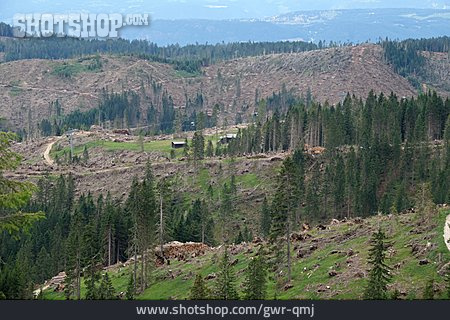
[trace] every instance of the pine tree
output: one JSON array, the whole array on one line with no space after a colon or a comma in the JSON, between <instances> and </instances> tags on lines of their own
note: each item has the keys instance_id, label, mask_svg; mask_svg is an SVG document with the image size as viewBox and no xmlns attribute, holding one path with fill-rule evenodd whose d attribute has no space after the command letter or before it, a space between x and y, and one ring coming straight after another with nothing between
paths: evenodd
<instances>
[{"instance_id":1,"label":"pine tree","mask_svg":"<svg viewBox=\"0 0 450 320\"><path fill-rule=\"evenodd\" d=\"M99 287L99 299L102 300L112 300L116 299L115 292L115 290L109 277L108 273L105 273L102 277Z\"/></svg>"},{"instance_id":2,"label":"pine tree","mask_svg":"<svg viewBox=\"0 0 450 320\"><path fill-rule=\"evenodd\" d=\"M231 215L233 211L233 198L227 183L224 183L222 190L221 197L221 202L219 210L220 215L219 219L221 230L221 239L224 244L230 241L229 232L230 234L229 225L230 221L229 220Z\"/></svg>"},{"instance_id":3,"label":"pine tree","mask_svg":"<svg viewBox=\"0 0 450 320\"><path fill-rule=\"evenodd\" d=\"M191 291L189 299L192 300L207 300L209 297L209 291L201 274L199 272L196 277L192 289L191 287Z\"/></svg>"},{"instance_id":4,"label":"pine tree","mask_svg":"<svg viewBox=\"0 0 450 320\"><path fill-rule=\"evenodd\" d=\"M99 283L101 277L99 268L96 265L92 264L86 269L86 271L84 274L84 283L86 288L85 299L90 300L95 300L99 299L100 293L100 291L98 287L98 281Z\"/></svg>"},{"instance_id":5,"label":"pine tree","mask_svg":"<svg viewBox=\"0 0 450 320\"><path fill-rule=\"evenodd\" d=\"M379 231L374 234L371 241L372 245L371 249L369 251L369 263L372 267L369 273L369 278L367 286L364 294L364 298L370 300L381 300L387 298L387 285L391 280L392 277L390 273L391 268L385 263L387 246L385 242L385 235L380 228Z\"/></svg>"},{"instance_id":6,"label":"pine tree","mask_svg":"<svg viewBox=\"0 0 450 320\"><path fill-rule=\"evenodd\" d=\"M416 198L416 204L419 217L422 221L429 221L435 216L436 212L436 206L433 201L431 190L431 183L422 183L419 187Z\"/></svg>"},{"instance_id":7,"label":"pine tree","mask_svg":"<svg viewBox=\"0 0 450 320\"><path fill-rule=\"evenodd\" d=\"M197 130L194 134L192 141L193 157L194 161L202 160L204 157L204 151L205 147L204 142L204 138L201 132Z\"/></svg>"},{"instance_id":8,"label":"pine tree","mask_svg":"<svg viewBox=\"0 0 450 320\"><path fill-rule=\"evenodd\" d=\"M240 244L244 242L244 238L242 233L240 229L238 235L236 238L234 242L236 244Z\"/></svg>"},{"instance_id":9,"label":"pine tree","mask_svg":"<svg viewBox=\"0 0 450 320\"><path fill-rule=\"evenodd\" d=\"M126 292L126 296L127 300L134 300L135 292L135 284L134 277L133 273L130 273L130 275L128 283Z\"/></svg>"},{"instance_id":10,"label":"pine tree","mask_svg":"<svg viewBox=\"0 0 450 320\"><path fill-rule=\"evenodd\" d=\"M37 190L34 185L28 182L21 182L5 178L2 173L6 170L13 170L17 168L22 160L21 156L10 149L12 141L17 137L10 133L0 132L0 219L0 231L5 230L10 233L18 236L21 231L29 230L33 223L44 218L45 214L41 212L35 213L25 213L19 210L31 199L32 193Z\"/></svg>"},{"instance_id":11,"label":"pine tree","mask_svg":"<svg viewBox=\"0 0 450 320\"><path fill-rule=\"evenodd\" d=\"M245 276L244 287L244 300L264 300L267 295L267 268L264 262L264 253L261 247L256 257L252 257L246 270Z\"/></svg>"},{"instance_id":12,"label":"pine tree","mask_svg":"<svg viewBox=\"0 0 450 320\"><path fill-rule=\"evenodd\" d=\"M143 153L144 151L144 138L142 133L140 133L138 139L138 144L140 152Z\"/></svg>"},{"instance_id":13,"label":"pine tree","mask_svg":"<svg viewBox=\"0 0 450 320\"><path fill-rule=\"evenodd\" d=\"M183 150L183 156L189 159L190 157L190 153L191 151L188 140L189 139L185 138L185 142Z\"/></svg>"},{"instance_id":14,"label":"pine tree","mask_svg":"<svg viewBox=\"0 0 450 320\"><path fill-rule=\"evenodd\" d=\"M65 287L64 291L66 299L70 300L74 295L77 300L81 300L81 284L82 254L81 250L83 245L82 234L83 227L82 222L81 214L78 210L75 215L71 224L70 231L67 241L66 248L67 259L66 266L66 277L64 281Z\"/></svg>"},{"instance_id":15,"label":"pine tree","mask_svg":"<svg viewBox=\"0 0 450 320\"><path fill-rule=\"evenodd\" d=\"M226 247L220 262L219 269L215 284L214 298L220 300L238 300L239 296L237 291L235 282L236 282L234 271L232 266L231 266L229 254Z\"/></svg>"},{"instance_id":16,"label":"pine tree","mask_svg":"<svg viewBox=\"0 0 450 320\"><path fill-rule=\"evenodd\" d=\"M83 155L82 159L83 163L87 164L89 160L89 154L87 146L85 144L83 151Z\"/></svg>"},{"instance_id":17,"label":"pine tree","mask_svg":"<svg viewBox=\"0 0 450 320\"><path fill-rule=\"evenodd\" d=\"M293 214L295 211L299 201L296 196L296 191L297 187L295 179L293 179L292 173L296 171L294 163L291 157L289 157L284 160L283 165L277 179L277 186L273 202L272 203L272 223L270 235L270 242L274 247L273 249L275 253L275 264L279 275L284 273L282 269L287 265L287 279L283 280L279 279L281 284L284 282L290 282L292 277L291 270L292 265L291 252L291 236L292 225L295 215ZM284 248L284 242L287 246Z\"/></svg>"},{"instance_id":18,"label":"pine tree","mask_svg":"<svg viewBox=\"0 0 450 320\"><path fill-rule=\"evenodd\" d=\"M133 254L136 256L139 251L141 256L139 281L140 279L140 291L144 291L149 286L149 280L153 266L150 260L156 239L157 231L157 221L158 207L155 195L155 185L154 178L150 163L147 163L143 182L139 183L135 177L131 187L130 193L125 205L128 212L130 213L132 225L132 237ZM138 286L137 277L137 262L135 262L134 273L134 284Z\"/></svg>"},{"instance_id":19,"label":"pine tree","mask_svg":"<svg viewBox=\"0 0 450 320\"><path fill-rule=\"evenodd\" d=\"M214 149L213 144L211 140L209 140L207 146L206 153L206 157L211 158L214 156Z\"/></svg>"}]
</instances>

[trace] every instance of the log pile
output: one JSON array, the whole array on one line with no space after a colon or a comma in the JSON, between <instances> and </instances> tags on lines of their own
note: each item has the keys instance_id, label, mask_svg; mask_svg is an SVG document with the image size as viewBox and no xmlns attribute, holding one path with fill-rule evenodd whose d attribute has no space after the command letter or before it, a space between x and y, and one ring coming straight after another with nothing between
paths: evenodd
<instances>
[{"instance_id":1,"label":"log pile","mask_svg":"<svg viewBox=\"0 0 450 320\"><path fill-rule=\"evenodd\" d=\"M209 248L208 246L202 243L195 243L193 242L183 243L175 241L166 244L163 246L164 254L165 259L176 259L179 261L184 261L190 258L194 258L205 254L205 253ZM159 255L159 248L156 248L155 251Z\"/></svg>"}]
</instances>

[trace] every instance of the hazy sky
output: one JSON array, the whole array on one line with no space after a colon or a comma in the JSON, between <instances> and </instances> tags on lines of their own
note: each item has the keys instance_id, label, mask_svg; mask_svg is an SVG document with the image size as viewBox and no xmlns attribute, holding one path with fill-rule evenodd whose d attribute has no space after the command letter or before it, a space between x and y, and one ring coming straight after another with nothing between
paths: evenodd
<instances>
[{"instance_id":1,"label":"hazy sky","mask_svg":"<svg viewBox=\"0 0 450 320\"><path fill-rule=\"evenodd\" d=\"M450 9L450 0L319 0L74 0L70 1L64 0L0 0L0 19L4 21L10 21L14 13L46 12L51 13L85 12L98 13L106 12L131 13L150 13L153 19L189 19L193 18L214 19L262 18L294 11L363 8L444 8Z\"/></svg>"}]
</instances>

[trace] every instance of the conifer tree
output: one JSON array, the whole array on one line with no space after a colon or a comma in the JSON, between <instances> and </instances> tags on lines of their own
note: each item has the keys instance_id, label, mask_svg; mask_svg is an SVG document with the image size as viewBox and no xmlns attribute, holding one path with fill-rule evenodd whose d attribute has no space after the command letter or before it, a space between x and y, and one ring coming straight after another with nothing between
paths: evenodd
<instances>
[{"instance_id":1,"label":"conifer tree","mask_svg":"<svg viewBox=\"0 0 450 320\"><path fill-rule=\"evenodd\" d=\"M102 300L112 300L116 299L115 292L115 290L109 277L108 273L106 273L102 276L101 281L99 287L99 299Z\"/></svg>"},{"instance_id":2,"label":"conifer tree","mask_svg":"<svg viewBox=\"0 0 450 320\"><path fill-rule=\"evenodd\" d=\"M201 132L197 130L194 134L192 141L193 157L194 161L202 160L204 157L204 153L205 145L204 138Z\"/></svg>"},{"instance_id":3,"label":"conifer tree","mask_svg":"<svg viewBox=\"0 0 450 320\"><path fill-rule=\"evenodd\" d=\"M45 214L41 212L35 213L25 213L19 210L31 199L32 193L37 190L34 185L28 182L21 182L5 178L3 175L4 171L14 170L18 167L22 159L20 155L11 150L11 144L17 136L10 133L0 132L0 231L4 230L17 236L23 230L29 230L33 223L44 218Z\"/></svg>"},{"instance_id":4,"label":"conifer tree","mask_svg":"<svg viewBox=\"0 0 450 320\"><path fill-rule=\"evenodd\" d=\"M201 274L197 274L192 288L190 294L189 299L192 300L205 300L209 299L209 291Z\"/></svg>"},{"instance_id":5,"label":"conifer tree","mask_svg":"<svg viewBox=\"0 0 450 320\"><path fill-rule=\"evenodd\" d=\"M364 294L364 298L370 300L380 300L388 298L387 285L391 280L392 277L390 273L391 268L385 263L386 257L387 244L385 242L385 235L380 228L373 236L371 242L372 246L369 252L369 263L372 267L369 273L369 279Z\"/></svg>"},{"instance_id":6,"label":"conifer tree","mask_svg":"<svg viewBox=\"0 0 450 320\"><path fill-rule=\"evenodd\" d=\"M138 139L138 144L140 152L143 153L144 151L144 137L142 133L140 133Z\"/></svg>"},{"instance_id":7,"label":"conifer tree","mask_svg":"<svg viewBox=\"0 0 450 320\"><path fill-rule=\"evenodd\" d=\"M431 190L431 183L422 183L419 187L416 198L416 204L419 217L422 221L429 221L433 218L436 213L436 206L433 201Z\"/></svg>"},{"instance_id":8,"label":"conifer tree","mask_svg":"<svg viewBox=\"0 0 450 320\"><path fill-rule=\"evenodd\" d=\"M214 298L220 300L238 300L239 296L236 287L236 280L233 268L231 265L228 249L226 247L223 254L219 265L219 269L216 280L215 285Z\"/></svg>"},{"instance_id":9,"label":"conifer tree","mask_svg":"<svg viewBox=\"0 0 450 320\"><path fill-rule=\"evenodd\" d=\"M130 275L129 280L127 285L126 296L127 300L134 300L135 292L135 284L134 277L133 273L130 273Z\"/></svg>"},{"instance_id":10,"label":"conifer tree","mask_svg":"<svg viewBox=\"0 0 450 320\"><path fill-rule=\"evenodd\" d=\"M283 269L286 264L287 266L287 279L284 281L280 281L280 284L285 281L290 282L292 277L291 270L292 265L291 252L291 241L290 237L292 230L292 224L295 216L294 214L298 201L295 190L297 189L296 182L292 176L292 172L295 172L295 166L291 157L289 157L284 160L283 165L277 179L277 187L272 205L272 222L270 236L270 243L274 246L275 256L275 264L279 275L284 274ZM286 247L283 249L285 241Z\"/></svg>"},{"instance_id":11,"label":"conifer tree","mask_svg":"<svg viewBox=\"0 0 450 320\"><path fill-rule=\"evenodd\" d=\"M206 157L211 158L214 156L214 149L213 144L211 140L209 140L207 146L206 153Z\"/></svg>"},{"instance_id":12,"label":"conifer tree","mask_svg":"<svg viewBox=\"0 0 450 320\"><path fill-rule=\"evenodd\" d=\"M92 265L89 265L84 274L84 281L86 289L85 298L85 299L90 300L95 300L99 299L100 293L100 291L98 287L98 282L100 281L101 277L99 268L95 265L91 264Z\"/></svg>"},{"instance_id":13,"label":"conifer tree","mask_svg":"<svg viewBox=\"0 0 450 320\"><path fill-rule=\"evenodd\" d=\"M81 282L82 260L83 235L82 232L83 228L81 214L79 211L77 211L71 224L71 230L67 240L66 250L67 254L66 271L66 277L64 281L65 287L64 291L66 299L70 300L74 295L77 300L81 300Z\"/></svg>"},{"instance_id":14,"label":"conifer tree","mask_svg":"<svg viewBox=\"0 0 450 320\"><path fill-rule=\"evenodd\" d=\"M252 257L246 270L245 276L244 289L244 300L264 300L267 295L267 268L264 261L264 253L262 247L261 247L258 252L256 257Z\"/></svg>"},{"instance_id":15,"label":"conifer tree","mask_svg":"<svg viewBox=\"0 0 450 320\"><path fill-rule=\"evenodd\" d=\"M85 144L83 151L83 158L82 158L84 165L85 163L86 165L89 160L89 154L87 146Z\"/></svg>"}]
</instances>

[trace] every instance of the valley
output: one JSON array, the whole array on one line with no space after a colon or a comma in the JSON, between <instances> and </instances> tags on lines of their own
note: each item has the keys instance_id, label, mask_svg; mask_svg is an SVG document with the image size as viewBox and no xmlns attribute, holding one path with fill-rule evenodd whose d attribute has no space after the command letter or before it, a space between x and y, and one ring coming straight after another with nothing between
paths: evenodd
<instances>
[{"instance_id":1,"label":"valley","mask_svg":"<svg viewBox=\"0 0 450 320\"><path fill-rule=\"evenodd\" d=\"M0 65L0 149L0 297L11 299L81 299L96 300L271 299L405 300L449 298L449 286L450 120L448 38L442 38L330 46L325 48L305 43L261 43L158 47L144 42L79 42L66 38L67 48L51 44L64 59L25 58L29 55L45 56L40 42L23 42L17 53L9 39L5 40L5 60Z\"/></svg>"}]
</instances>

